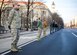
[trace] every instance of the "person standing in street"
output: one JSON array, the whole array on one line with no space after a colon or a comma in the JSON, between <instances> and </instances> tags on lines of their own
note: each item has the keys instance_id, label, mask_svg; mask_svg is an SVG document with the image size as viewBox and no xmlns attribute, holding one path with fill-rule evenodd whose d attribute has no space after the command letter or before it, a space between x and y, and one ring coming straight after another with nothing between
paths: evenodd
<instances>
[{"instance_id":1,"label":"person standing in street","mask_svg":"<svg viewBox=\"0 0 77 55\"><path fill-rule=\"evenodd\" d=\"M48 26L47 21L44 17L43 22L43 36L46 36L47 24Z\"/></svg>"},{"instance_id":2,"label":"person standing in street","mask_svg":"<svg viewBox=\"0 0 77 55\"><path fill-rule=\"evenodd\" d=\"M17 44L19 40L19 33L21 26L21 12L19 11L20 5L18 4L13 4L13 7L9 14L8 19L9 26L7 27L11 30L12 40L11 47L11 51L16 52L19 50L17 46Z\"/></svg>"},{"instance_id":3,"label":"person standing in street","mask_svg":"<svg viewBox=\"0 0 77 55\"><path fill-rule=\"evenodd\" d=\"M39 17L37 25L38 29L38 37L37 35L39 41L40 39L40 37L42 33L42 21Z\"/></svg>"},{"instance_id":4,"label":"person standing in street","mask_svg":"<svg viewBox=\"0 0 77 55\"><path fill-rule=\"evenodd\" d=\"M50 24L50 34L54 33L55 31L55 21L53 19L52 22Z\"/></svg>"}]
</instances>

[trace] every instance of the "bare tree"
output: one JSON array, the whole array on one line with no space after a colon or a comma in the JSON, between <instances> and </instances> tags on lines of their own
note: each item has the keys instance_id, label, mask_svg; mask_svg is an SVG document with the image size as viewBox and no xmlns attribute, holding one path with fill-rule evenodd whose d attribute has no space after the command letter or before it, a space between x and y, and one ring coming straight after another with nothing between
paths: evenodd
<instances>
[{"instance_id":1,"label":"bare tree","mask_svg":"<svg viewBox=\"0 0 77 55\"><path fill-rule=\"evenodd\" d=\"M3 12L5 8L8 4L5 4L5 0L2 0L0 10L0 26L2 26L1 23L2 18L1 20L2 11ZM13 0L8 0L10 2Z\"/></svg>"},{"instance_id":2,"label":"bare tree","mask_svg":"<svg viewBox=\"0 0 77 55\"><path fill-rule=\"evenodd\" d=\"M65 27L64 26L64 23L62 18L56 13L53 13L52 16L52 20L56 20L54 21L57 22L58 26L61 28Z\"/></svg>"},{"instance_id":3,"label":"bare tree","mask_svg":"<svg viewBox=\"0 0 77 55\"><path fill-rule=\"evenodd\" d=\"M0 27L1 25L1 19L2 9L4 2L4 0L2 0L2 3L0 9Z\"/></svg>"},{"instance_id":4,"label":"bare tree","mask_svg":"<svg viewBox=\"0 0 77 55\"><path fill-rule=\"evenodd\" d=\"M28 0L27 9L27 17L26 21L27 27L26 25L27 29L26 29L28 32L29 24L28 26L29 22L29 16L31 11L33 11L33 9L34 9L38 6L33 7L33 5L35 1L36 0ZM32 10L29 9L33 8L32 9Z\"/></svg>"},{"instance_id":5,"label":"bare tree","mask_svg":"<svg viewBox=\"0 0 77 55\"><path fill-rule=\"evenodd\" d=\"M30 5L30 0L28 0L27 9L27 18L26 22L27 26L27 30L28 32L28 28L29 26L28 24L29 20L28 22L29 17L29 13Z\"/></svg>"}]
</instances>

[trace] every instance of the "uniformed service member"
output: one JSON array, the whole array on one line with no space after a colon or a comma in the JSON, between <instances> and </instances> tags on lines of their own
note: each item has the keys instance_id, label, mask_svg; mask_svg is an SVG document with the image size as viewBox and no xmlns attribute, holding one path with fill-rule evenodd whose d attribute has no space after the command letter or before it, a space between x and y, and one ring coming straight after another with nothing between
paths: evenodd
<instances>
[{"instance_id":1,"label":"uniformed service member","mask_svg":"<svg viewBox=\"0 0 77 55\"><path fill-rule=\"evenodd\" d=\"M48 24L46 18L44 18L43 21L43 36L46 36L46 33Z\"/></svg>"},{"instance_id":2,"label":"uniformed service member","mask_svg":"<svg viewBox=\"0 0 77 55\"><path fill-rule=\"evenodd\" d=\"M39 17L37 25L38 27L38 37L37 35L38 39L39 40L40 40L42 33L42 21Z\"/></svg>"},{"instance_id":3,"label":"uniformed service member","mask_svg":"<svg viewBox=\"0 0 77 55\"><path fill-rule=\"evenodd\" d=\"M12 40L11 47L11 51L15 51L14 52L18 51L17 42L18 44L19 38L19 31L21 27L21 12L19 11L20 5L18 4L14 4L12 10L10 12L8 17L9 21L8 20L9 26L7 27L11 30Z\"/></svg>"}]
</instances>

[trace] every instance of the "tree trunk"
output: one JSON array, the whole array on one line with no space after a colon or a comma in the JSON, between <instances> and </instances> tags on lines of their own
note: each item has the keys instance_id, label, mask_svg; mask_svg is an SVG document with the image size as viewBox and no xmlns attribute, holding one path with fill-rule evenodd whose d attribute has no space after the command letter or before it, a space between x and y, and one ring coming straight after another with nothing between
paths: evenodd
<instances>
[{"instance_id":1,"label":"tree trunk","mask_svg":"<svg viewBox=\"0 0 77 55\"><path fill-rule=\"evenodd\" d=\"M1 19L2 9L4 2L4 0L2 0L2 3L0 9L0 27L1 25Z\"/></svg>"},{"instance_id":2,"label":"tree trunk","mask_svg":"<svg viewBox=\"0 0 77 55\"><path fill-rule=\"evenodd\" d=\"M0 27L1 25L1 8L0 10Z\"/></svg>"},{"instance_id":3,"label":"tree trunk","mask_svg":"<svg viewBox=\"0 0 77 55\"><path fill-rule=\"evenodd\" d=\"M27 27L26 31L28 31L29 25L28 26L29 20L29 14L30 4L30 0L28 0L27 11L27 20L26 21Z\"/></svg>"}]
</instances>

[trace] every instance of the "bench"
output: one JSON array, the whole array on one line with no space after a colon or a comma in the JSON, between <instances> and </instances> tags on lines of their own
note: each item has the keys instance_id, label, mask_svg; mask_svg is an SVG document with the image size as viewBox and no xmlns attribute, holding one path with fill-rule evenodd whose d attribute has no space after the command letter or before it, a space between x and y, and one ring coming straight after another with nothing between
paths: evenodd
<instances>
[{"instance_id":1,"label":"bench","mask_svg":"<svg viewBox=\"0 0 77 55\"><path fill-rule=\"evenodd\" d=\"M0 26L0 34L2 34L7 33L8 29L7 31L4 26Z\"/></svg>"}]
</instances>

